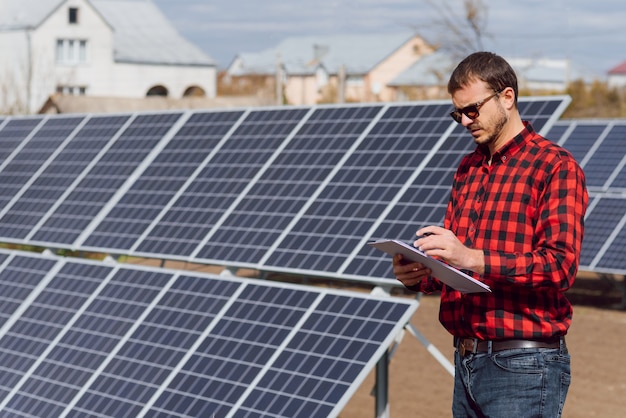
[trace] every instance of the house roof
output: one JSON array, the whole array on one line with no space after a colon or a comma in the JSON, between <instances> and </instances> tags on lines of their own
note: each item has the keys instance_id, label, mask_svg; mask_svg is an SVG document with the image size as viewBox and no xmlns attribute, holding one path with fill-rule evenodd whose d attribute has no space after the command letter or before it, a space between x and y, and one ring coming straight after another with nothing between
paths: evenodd
<instances>
[{"instance_id":1,"label":"house roof","mask_svg":"<svg viewBox=\"0 0 626 418\"><path fill-rule=\"evenodd\" d=\"M343 64L348 74L365 74L369 72L390 54L402 46L416 35L407 32L388 34L365 34L293 37L287 38L274 47L263 51L239 54L229 69L230 75L259 74L270 74L275 73L277 62L281 64L289 74L312 74L321 66L331 73L338 73Z\"/></svg>"},{"instance_id":2,"label":"house roof","mask_svg":"<svg viewBox=\"0 0 626 418\"><path fill-rule=\"evenodd\" d=\"M439 86L447 84L447 80L449 76L454 68L455 63L449 54L439 51L434 52L434 53L422 56L419 60L388 84L394 86L408 86L412 85L431 86Z\"/></svg>"},{"instance_id":3,"label":"house roof","mask_svg":"<svg viewBox=\"0 0 626 418\"><path fill-rule=\"evenodd\" d=\"M2 0L0 3L0 30L8 31L9 30L17 30L34 28L41 24L64 0Z\"/></svg>"},{"instance_id":4,"label":"house roof","mask_svg":"<svg viewBox=\"0 0 626 418\"><path fill-rule=\"evenodd\" d=\"M608 71L608 74L611 75L622 75L626 74L626 61L623 62L615 67L614 67Z\"/></svg>"},{"instance_id":5,"label":"house roof","mask_svg":"<svg viewBox=\"0 0 626 418\"><path fill-rule=\"evenodd\" d=\"M565 83L569 80L586 79L585 73L574 67L566 60L523 58L513 58L505 57L516 72L519 78L527 83ZM441 51L421 57L416 63L398 76L389 84L396 86L427 86L446 85L449 77L455 67L456 63L451 56Z\"/></svg>"},{"instance_id":6,"label":"house roof","mask_svg":"<svg viewBox=\"0 0 626 418\"><path fill-rule=\"evenodd\" d=\"M216 63L211 57L180 35L154 3L150 0L87 0L114 30L114 60L120 62L155 64L212 66ZM45 21L47 17L67 0L1 0L0 5L0 30L22 30L35 29Z\"/></svg>"}]
</instances>

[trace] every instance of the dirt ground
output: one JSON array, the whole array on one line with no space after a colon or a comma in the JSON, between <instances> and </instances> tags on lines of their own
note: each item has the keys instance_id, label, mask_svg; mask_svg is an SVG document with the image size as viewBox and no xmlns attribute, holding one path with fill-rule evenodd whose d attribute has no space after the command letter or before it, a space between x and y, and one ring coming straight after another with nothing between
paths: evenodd
<instances>
[{"instance_id":1,"label":"dirt ground","mask_svg":"<svg viewBox=\"0 0 626 418\"><path fill-rule=\"evenodd\" d=\"M626 361L624 355L626 347L626 310L620 310L621 294L615 286L606 281L595 278L584 279L578 278L574 286L567 294L574 305L574 317L566 340L572 359L572 382L567 396L563 417L568 418L590 417L617 418L626 417ZM389 404L391 417L451 417L451 406L453 378L414 336L406 333L389 366ZM411 322L449 361L453 362L453 349L450 335L442 328L437 319L439 299L437 295L422 297L418 308ZM346 406L339 417L346 418L375 417L375 401L371 394L376 375L372 372Z\"/></svg>"}]
</instances>

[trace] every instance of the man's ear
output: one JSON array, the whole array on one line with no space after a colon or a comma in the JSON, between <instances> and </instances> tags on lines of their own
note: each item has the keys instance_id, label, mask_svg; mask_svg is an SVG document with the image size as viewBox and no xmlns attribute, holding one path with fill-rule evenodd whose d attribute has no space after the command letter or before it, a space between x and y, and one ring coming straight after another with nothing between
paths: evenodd
<instances>
[{"instance_id":1,"label":"man's ear","mask_svg":"<svg viewBox=\"0 0 626 418\"><path fill-rule=\"evenodd\" d=\"M508 111L514 108L515 108L515 93L514 89L510 87L507 87L501 91L500 95L502 103Z\"/></svg>"}]
</instances>

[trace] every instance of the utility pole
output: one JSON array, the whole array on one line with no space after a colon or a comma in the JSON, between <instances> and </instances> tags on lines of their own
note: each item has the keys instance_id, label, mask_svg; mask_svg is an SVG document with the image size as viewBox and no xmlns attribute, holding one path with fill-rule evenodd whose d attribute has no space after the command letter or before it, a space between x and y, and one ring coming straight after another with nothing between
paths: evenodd
<instances>
[{"instance_id":1,"label":"utility pole","mask_svg":"<svg viewBox=\"0 0 626 418\"><path fill-rule=\"evenodd\" d=\"M338 80L338 88L337 86L338 92L338 103L342 104L345 103L345 99L346 77L346 69L345 64L342 64L339 69Z\"/></svg>"},{"instance_id":2,"label":"utility pole","mask_svg":"<svg viewBox=\"0 0 626 418\"><path fill-rule=\"evenodd\" d=\"M276 57L276 73L275 77L276 77L275 83L276 89L275 93L276 95L276 105L283 105L283 81L282 68L281 57L280 52L277 52Z\"/></svg>"}]
</instances>

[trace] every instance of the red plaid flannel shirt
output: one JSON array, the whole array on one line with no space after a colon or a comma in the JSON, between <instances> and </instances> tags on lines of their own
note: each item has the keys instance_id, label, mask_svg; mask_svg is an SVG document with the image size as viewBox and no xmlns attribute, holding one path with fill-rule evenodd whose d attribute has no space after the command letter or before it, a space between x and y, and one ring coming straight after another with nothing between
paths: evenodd
<instances>
[{"instance_id":1,"label":"red plaid flannel shirt","mask_svg":"<svg viewBox=\"0 0 626 418\"><path fill-rule=\"evenodd\" d=\"M454 336L487 339L537 339L566 334L572 318L572 308L564 293L572 285L577 273L584 228L584 217L588 201L584 173L569 152L537 134L529 123L525 122L526 128L493 155L491 165L487 164L489 155L481 146L462 160L456 173L444 224L467 246L483 250L485 257L485 271L483 275L472 274L491 287L492 293L461 294L435 280L423 281L420 290L427 292L441 289L440 322Z\"/></svg>"}]
</instances>

